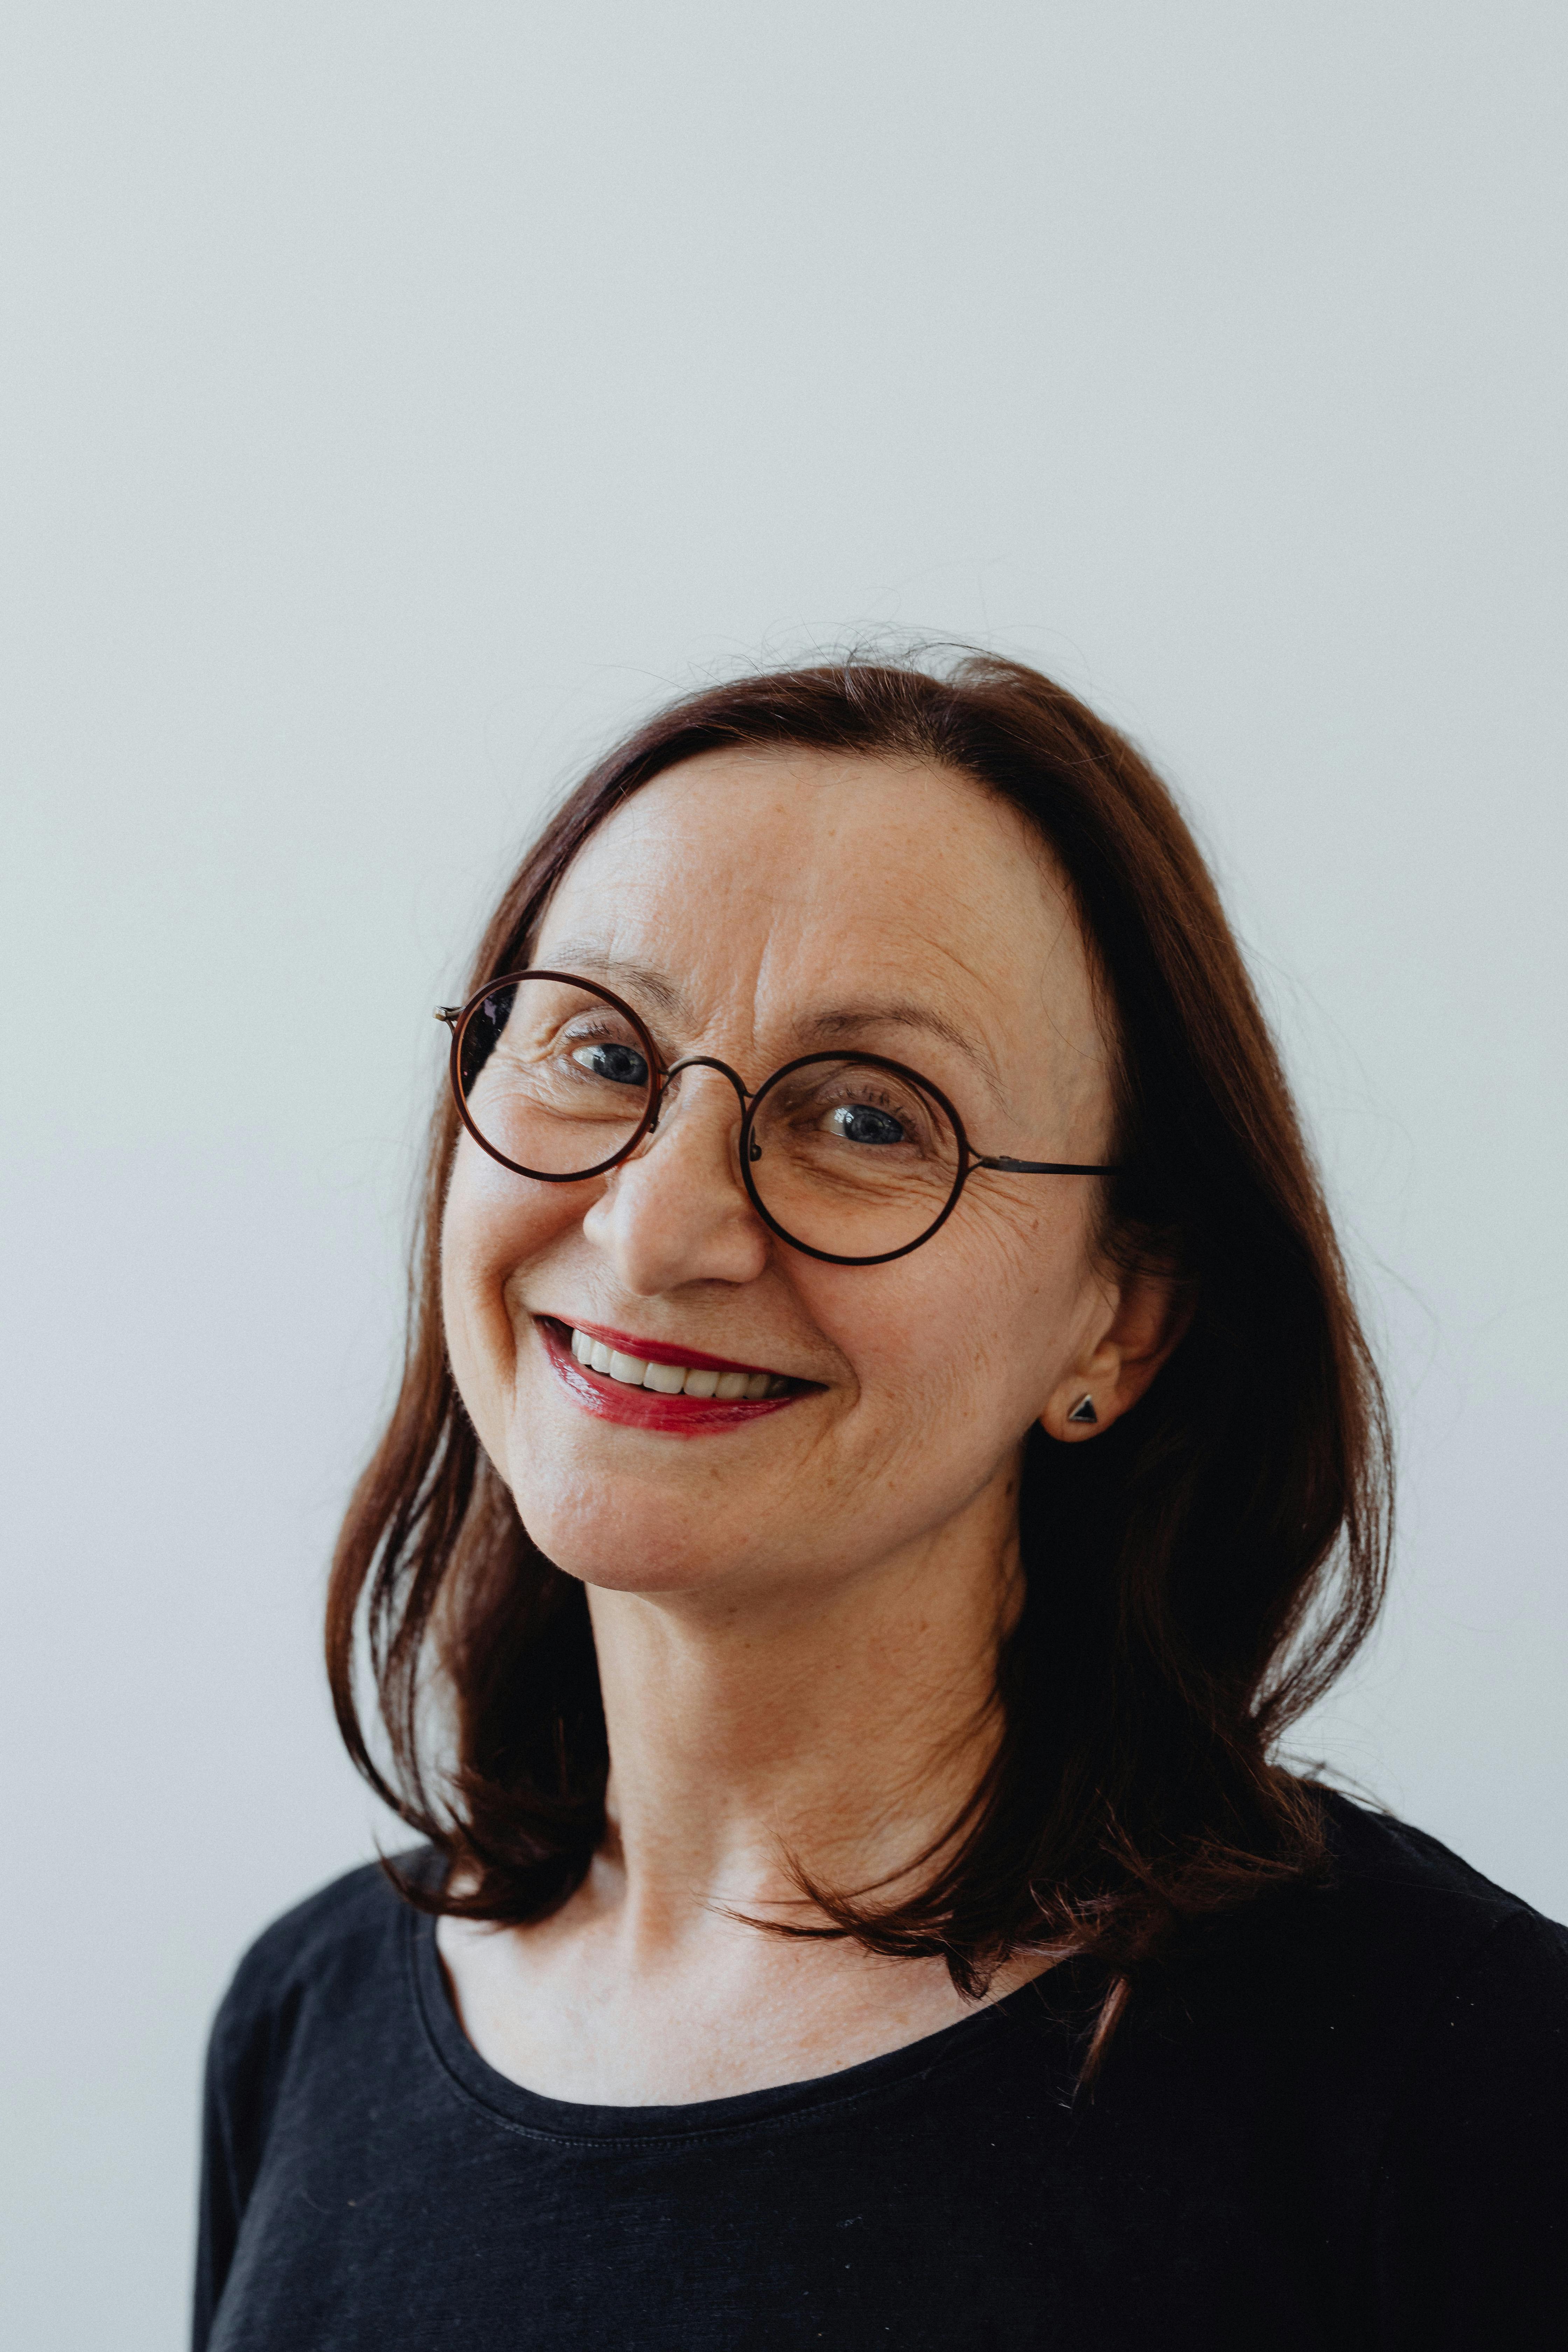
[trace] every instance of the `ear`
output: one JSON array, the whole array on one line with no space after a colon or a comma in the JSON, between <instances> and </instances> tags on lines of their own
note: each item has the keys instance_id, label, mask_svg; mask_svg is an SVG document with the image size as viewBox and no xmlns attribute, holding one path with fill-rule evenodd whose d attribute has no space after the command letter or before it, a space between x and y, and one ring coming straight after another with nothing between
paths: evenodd
<instances>
[{"instance_id":1,"label":"ear","mask_svg":"<svg viewBox=\"0 0 1568 2352\"><path fill-rule=\"evenodd\" d=\"M1138 1402L1186 1331L1196 1302L1193 1286L1166 1273L1146 1269L1121 1277L1107 1294L1108 1313L1070 1370L1057 1386L1039 1418L1041 1426L1053 1437L1069 1444L1089 1439L1112 1423Z\"/></svg>"}]
</instances>

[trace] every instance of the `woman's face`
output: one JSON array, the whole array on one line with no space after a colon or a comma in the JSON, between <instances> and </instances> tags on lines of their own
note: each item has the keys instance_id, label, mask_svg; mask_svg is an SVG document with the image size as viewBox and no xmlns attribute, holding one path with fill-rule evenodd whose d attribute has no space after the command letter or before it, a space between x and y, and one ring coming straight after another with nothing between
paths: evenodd
<instances>
[{"instance_id":1,"label":"woman's face","mask_svg":"<svg viewBox=\"0 0 1568 2352\"><path fill-rule=\"evenodd\" d=\"M531 1534L554 1562L594 1586L720 1597L822 1591L1010 1511L1021 1444L1039 1416L1058 1434L1111 1317L1116 1296L1090 1261L1095 1180L977 1173L942 1230L910 1255L870 1267L823 1264L778 1241L756 1217L739 1178L737 1097L720 1073L690 1070L639 1154L602 1180L547 1185L510 1172L462 1137L442 1230L445 1317L451 1360L464 1402ZM550 901L531 961L603 982L638 1009L668 1065L692 1054L721 1058L753 1089L792 1056L853 1044L921 1071L956 1105L976 1152L1091 1163L1108 1157L1111 1109L1107 1057L1079 925L1047 856L1022 820L970 782L927 764L772 751L710 753L667 772L627 802L585 845ZM657 1395L579 1365L570 1351L574 1329L675 1357L763 1370L790 1385L762 1406L663 1422Z\"/></svg>"}]
</instances>

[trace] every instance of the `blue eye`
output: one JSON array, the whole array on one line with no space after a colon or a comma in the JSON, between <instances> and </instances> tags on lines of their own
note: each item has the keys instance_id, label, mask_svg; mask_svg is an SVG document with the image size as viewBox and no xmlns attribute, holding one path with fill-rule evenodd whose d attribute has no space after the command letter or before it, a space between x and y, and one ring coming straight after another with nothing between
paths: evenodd
<instances>
[{"instance_id":1,"label":"blue eye","mask_svg":"<svg viewBox=\"0 0 1568 2352\"><path fill-rule=\"evenodd\" d=\"M901 1123L889 1114L869 1106L858 1105L837 1108L830 1114L830 1130L842 1139L859 1145L884 1146L894 1145L906 1140L906 1131Z\"/></svg>"},{"instance_id":2,"label":"blue eye","mask_svg":"<svg viewBox=\"0 0 1568 2352\"><path fill-rule=\"evenodd\" d=\"M636 1047L613 1043L587 1045L575 1049L572 1055L574 1061L591 1075L618 1085L647 1087L649 1075L646 1057Z\"/></svg>"}]
</instances>

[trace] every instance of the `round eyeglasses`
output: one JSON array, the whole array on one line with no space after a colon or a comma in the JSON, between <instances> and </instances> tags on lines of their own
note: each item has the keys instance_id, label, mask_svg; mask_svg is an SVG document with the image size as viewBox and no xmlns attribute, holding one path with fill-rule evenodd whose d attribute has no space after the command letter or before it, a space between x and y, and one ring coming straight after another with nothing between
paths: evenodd
<instances>
[{"instance_id":1,"label":"round eyeglasses","mask_svg":"<svg viewBox=\"0 0 1568 2352\"><path fill-rule=\"evenodd\" d=\"M866 1052L820 1052L786 1062L752 1092L726 1063L698 1055L666 1066L639 1014L609 990L570 974L531 970L497 978L460 1007L438 1007L436 1017L451 1026L450 1082L463 1126L487 1154L518 1174L543 1182L574 1182L605 1175L630 1157L655 1129L673 1083L689 1068L714 1069L732 1084L740 1101L739 1172L762 1222L792 1248L830 1264L875 1265L900 1257L932 1238L952 1213L970 1176L981 1169L1013 1174L1086 1176L1118 1173L1113 1166L1026 1160L973 1152L955 1108L931 1081L900 1063Z\"/></svg>"}]
</instances>

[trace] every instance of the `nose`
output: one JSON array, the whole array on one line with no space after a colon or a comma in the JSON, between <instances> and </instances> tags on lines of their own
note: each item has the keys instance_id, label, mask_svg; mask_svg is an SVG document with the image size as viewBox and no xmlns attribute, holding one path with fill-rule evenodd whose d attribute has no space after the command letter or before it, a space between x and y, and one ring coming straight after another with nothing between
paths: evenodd
<instances>
[{"instance_id":1,"label":"nose","mask_svg":"<svg viewBox=\"0 0 1568 2352\"><path fill-rule=\"evenodd\" d=\"M721 1074L732 1087L742 1108L751 1097L739 1075L731 1066L716 1058L704 1055L692 1055L672 1065L667 1074L667 1085L671 1084L685 1071L700 1068L710 1070Z\"/></svg>"},{"instance_id":2,"label":"nose","mask_svg":"<svg viewBox=\"0 0 1568 2352\"><path fill-rule=\"evenodd\" d=\"M631 1159L617 1167L583 1221L585 1236L607 1257L619 1282L633 1295L653 1297L698 1281L744 1283L757 1278L770 1259L771 1237L753 1211L740 1177L736 1145L746 1091L737 1075L724 1064L697 1056L672 1068L669 1079L682 1082L667 1091L656 1127Z\"/></svg>"}]
</instances>

